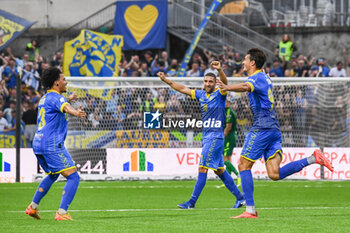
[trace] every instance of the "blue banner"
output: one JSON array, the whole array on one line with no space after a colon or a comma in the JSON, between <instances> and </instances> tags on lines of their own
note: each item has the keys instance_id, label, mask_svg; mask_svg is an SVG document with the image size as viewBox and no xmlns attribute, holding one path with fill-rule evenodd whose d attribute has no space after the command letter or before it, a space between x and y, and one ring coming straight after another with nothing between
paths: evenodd
<instances>
[{"instance_id":1,"label":"blue banner","mask_svg":"<svg viewBox=\"0 0 350 233\"><path fill-rule=\"evenodd\" d=\"M16 131L14 130L15 131L4 132L0 132L0 148L16 148ZM21 132L21 148L28 148L32 147L31 142L27 141L24 136L22 129Z\"/></svg>"},{"instance_id":2,"label":"blue banner","mask_svg":"<svg viewBox=\"0 0 350 233\"><path fill-rule=\"evenodd\" d=\"M198 29L182 61L181 66L179 70L178 75L179 77L183 77L186 75L186 71L187 65L190 60L193 53L204 30L211 17L213 13L222 2L222 0L214 0L207 12Z\"/></svg>"},{"instance_id":3,"label":"blue banner","mask_svg":"<svg viewBox=\"0 0 350 233\"><path fill-rule=\"evenodd\" d=\"M1 10L0 11L0 50L4 49L5 48L15 39L31 27L35 22L30 22L26 20L11 14L5 11Z\"/></svg>"},{"instance_id":4,"label":"blue banner","mask_svg":"<svg viewBox=\"0 0 350 233\"><path fill-rule=\"evenodd\" d=\"M167 17L168 5L167 0L155 0L149 1L116 1L116 12L114 28L114 34L123 35L124 39L124 45L123 50L137 50L154 49L165 48L166 42L166 35Z\"/></svg>"}]
</instances>

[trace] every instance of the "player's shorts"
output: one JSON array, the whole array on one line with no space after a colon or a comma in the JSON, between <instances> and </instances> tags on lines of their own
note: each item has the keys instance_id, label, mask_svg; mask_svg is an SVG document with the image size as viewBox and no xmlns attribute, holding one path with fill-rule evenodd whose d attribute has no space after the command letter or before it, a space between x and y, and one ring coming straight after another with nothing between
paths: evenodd
<instances>
[{"instance_id":1,"label":"player's shorts","mask_svg":"<svg viewBox=\"0 0 350 233\"><path fill-rule=\"evenodd\" d=\"M203 143L202 150L201 159L199 165L201 167L202 167L214 170L220 169L224 169L224 163L222 153L223 153L224 143L224 139L222 138L213 138L211 139L203 139Z\"/></svg>"},{"instance_id":2,"label":"player's shorts","mask_svg":"<svg viewBox=\"0 0 350 233\"><path fill-rule=\"evenodd\" d=\"M253 162L264 156L265 163L270 159L272 159L279 151L282 155L282 150L281 146L282 138L281 131L276 129L277 130L271 129L256 129L258 130L249 131L245 139L244 146L241 153L241 157Z\"/></svg>"},{"instance_id":3,"label":"player's shorts","mask_svg":"<svg viewBox=\"0 0 350 233\"><path fill-rule=\"evenodd\" d=\"M59 151L54 153L40 154L36 154L36 156L41 167L42 167L46 174L57 174L62 172L63 171L73 168L75 168L75 164L72 159L71 155L69 153L66 149L63 149Z\"/></svg>"},{"instance_id":4,"label":"player's shorts","mask_svg":"<svg viewBox=\"0 0 350 233\"><path fill-rule=\"evenodd\" d=\"M232 134L225 137L224 145L224 149L223 154L225 156L232 156L233 150L236 145L237 134L236 136L236 134Z\"/></svg>"}]
</instances>

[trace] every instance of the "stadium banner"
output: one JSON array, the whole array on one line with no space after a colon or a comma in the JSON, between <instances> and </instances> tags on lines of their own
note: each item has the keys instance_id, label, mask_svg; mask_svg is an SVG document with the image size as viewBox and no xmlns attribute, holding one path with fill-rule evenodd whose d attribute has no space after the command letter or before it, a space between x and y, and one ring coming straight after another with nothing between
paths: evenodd
<instances>
[{"instance_id":1,"label":"stadium banner","mask_svg":"<svg viewBox=\"0 0 350 233\"><path fill-rule=\"evenodd\" d=\"M0 51L5 48L14 40L31 27L35 22L31 22L19 17L9 13L0 9Z\"/></svg>"},{"instance_id":2,"label":"stadium banner","mask_svg":"<svg viewBox=\"0 0 350 233\"><path fill-rule=\"evenodd\" d=\"M109 148L107 151L107 175L115 179L120 180L149 179L168 179L172 180L185 179L196 179L198 172L198 168L201 152L201 148L182 148L154 149L148 148L136 149L118 149ZM340 172L340 175L329 175L325 170L325 178L332 180L350 180L350 173L349 169L350 157L350 148L333 149L334 150L330 150L325 154L332 159L336 171L342 167L345 172ZM281 168L288 163L310 156L316 148L283 148L283 158L281 164ZM286 178L287 179L320 180L321 176L320 166L316 164L304 168L299 172ZM269 179L266 171L265 162L258 159L252 169L252 174L255 179ZM238 168L239 158L242 148L235 148L233 154L233 165ZM208 172L208 178L217 178L213 172Z\"/></svg>"},{"instance_id":3,"label":"stadium banner","mask_svg":"<svg viewBox=\"0 0 350 233\"><path fill-rule=\"evenodd\" d=\"M0 148L0 183L16 183L16 149L6 149ZM37 160L31 148L22 148L20 154L21 152L20 163L20 182L33 182L33 178L37 171Z\"/></svg>"},{"instance_id":4,"label":"stadium banner","mask_svg":"<svg viewBox=\"0 0 350 233\"><path fill-rule=\"evenodd\" d=\"M65 42L64 46L63 67L63 72L65 76L92 76L96 77L107 76L107 77L118 76L118 66L122 57L123 37L120 35L111 35L94 32L89 30L83 29L78 36L72 40Z\"/></svg>"},{"instance_id":5,"label":"stadium banner","mask_svg":"<svg viewBox=\"0 0 350 233\"><path fill-rule=\"evenodd\" d=\"M115 147L115 143L116 135L115 131L111 130L101 130L95 131L91 130L87 131L81 130L72 130L68 131L67 136L65 143L66 148L73 149L78 149L101 148L106 148Z\"/></svg>"},{"instance_id":6,"label":"stadium banner","mask_svg":"<svg viewBox=\"0 0 350 233\"><path fill-rule=\"evenodd\" d=\"M119 130L121 131L116 131L116 147L119 148L167 148L169 143L169 132L161 130Z\"/></svg>"},{"instance_id":7,"label":"stadium banner","mask_svg":"<svg viewBox=\"0 0 350 233\"><path fill-rule=\"evenodd\" d=\"M209 9L197 30L193 39L188 49L187 50L185 55L181 63L181 66L178 73L178 77L185 77L186 73L187 65L190 60L195 49L201 36L213 13L222 2L222 0L214 0L211 5Z\"/></svg>"},{"instance_id":8,"label":"stadium banner","mask_svg":"<svg viewBox=\"0 0 350 233\"><path fill-rule=\"evenodd\" d=\"M350 148L324 148L324 155L329 159L330 159L333 164L334 168L334 173L330 172L327 168L324 172L324 177L325 179L334 180L350 180Z\"/></svg>"},{"instance_id":9,"label":"stadium banner","mask_svg":"<svg viewBox=\"0 0 350 233\"><path fill-rule=\"evenodd\" d=\"M168 4L167 0L147 0L143 1L116 1L116 11L114 27L114 34L119 34L124 36L124 45L123 50L134 50L157 49L165 48L166 44L166 30L167 22Z\"/></svg>"},{"instance_id":10,"label":"stadium banner","mask_svg":"<svg viewBox=\"0 0 350 233\"><path fill-rule=\"evenodd\" d=\"M0 148L15 148L16 146L16 131L10 131L8 132L1 132L0 135ZM20 137L21 135L21 148L27 148L31 147L31 143L25 139L24 135L22 130Z\"/></svg>"}]
</instances>

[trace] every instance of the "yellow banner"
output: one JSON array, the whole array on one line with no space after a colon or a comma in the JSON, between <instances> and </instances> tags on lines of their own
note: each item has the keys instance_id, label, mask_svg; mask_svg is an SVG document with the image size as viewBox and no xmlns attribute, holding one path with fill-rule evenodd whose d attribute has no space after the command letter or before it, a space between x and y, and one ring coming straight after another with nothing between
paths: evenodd
<instances>
[{"instance_id":1,"label":"yellow banner","mask_svg":"<svg viewBox=\"0 0 350 233\"><path fill-rule=\"evenodd\" d=\"M125 130L123 131L116 131L116 134L117 148L168 148L169 138L169 134L167 131L157 130Z\"/></svg>"},{"instance_id":2,"label":"yellow banner","mask_svg":"<svg viewBox=\"0 0 350 233\"><path fill-rule=\"evenodd\" d=\"M65 76L83 76L96 77L103 76L107 77L118 76L118 66L122 56L123 36L117 35L110 35L91 31L83 29L78 37L72 40L65 42L64 48L63 67L63 72Z\"/></svg>"}]
</instances>

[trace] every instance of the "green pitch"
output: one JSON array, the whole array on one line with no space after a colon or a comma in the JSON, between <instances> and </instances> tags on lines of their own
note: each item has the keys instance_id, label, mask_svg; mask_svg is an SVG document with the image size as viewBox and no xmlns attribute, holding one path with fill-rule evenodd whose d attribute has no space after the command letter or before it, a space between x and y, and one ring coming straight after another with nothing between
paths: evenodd
<instances>
[{"instance_id":1,"label":"green pitch","mask_svg":"<svg viewBox=\"0 0 350 233\"><path fill-rule=\"evenodd\" d=\"M76 196L70 208L70 212L75 221L58 222L54 220L55 212L59 207L61 192L65 182L55 183L49 193L42 201L40 207L41 220L36 220L23 214L31 199L38 184L0 184L0 194L1 198L0 207L0 232L113 232L221 232L350 232L350 182L294 181L255 181L255 194L256 206L259 212L259 219L229 219L229 217L242 213L244 209L233 210L229 208L234 204L233 196L224 188L216 188L222 182L209 180L194 210L179 210L176 205L190 198L195 181L134 181L132 182L81 182Z\"/></svg>"}]
</instances>

